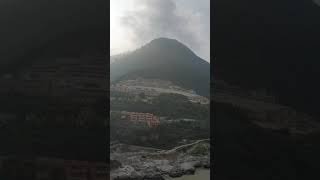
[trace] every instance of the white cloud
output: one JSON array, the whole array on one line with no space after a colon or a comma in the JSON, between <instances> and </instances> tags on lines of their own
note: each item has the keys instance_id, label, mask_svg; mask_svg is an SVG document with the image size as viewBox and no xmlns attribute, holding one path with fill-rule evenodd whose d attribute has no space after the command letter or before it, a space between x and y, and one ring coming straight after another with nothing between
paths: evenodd
<instances>
[{"instance_id":1,"label":"white cloud","mask_svg":"<svg viewBox=\"0 0 320 180\"><path fill-rule=\"evenodd\" d=\"M111 0L111 12L111 53L115 54L121 52L135 49L152 40L159 37L164 37L175 38L188 46L201 57L209 61L210 59L210 33L209 0L201 0L197 1L191 0L130 0L131 4L126 4L129 0ZM113 1L117 1L116 5L112 5Z\"/></svg>"}]
</instances>

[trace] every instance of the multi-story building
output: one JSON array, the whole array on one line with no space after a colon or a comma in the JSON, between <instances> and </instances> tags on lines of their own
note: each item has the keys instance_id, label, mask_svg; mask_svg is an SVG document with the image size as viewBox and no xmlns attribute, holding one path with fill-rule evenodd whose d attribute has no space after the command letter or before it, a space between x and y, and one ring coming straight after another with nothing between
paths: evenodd
<instances>
[{"instance_id":1,"label":"multi-story building","mask_svg":"<svg viewBox=\"0 0 320 180\"><path fill-rule=\"evenodd\" d=\"M151 113L132 112L127 112L123 111L122 113L121 111L121 118L122 120L126 120L133 123L137 125L141 125L141 126L145 125L150 128L152 127L156 127L160 125L160 123L159 118Z\"/></svg>"},{"instance_id":2,"label":"multi-story building","mask_svg":"<svg viewBox=\"0 0 320 180\"><path fill-rule=\"evenodd\" d=\"M151 118L148 122L147 120L149 127L156 127L160 125L160 122L158 117L157 116L153 116L152 119Z\"/></svg>"}]
</instances>

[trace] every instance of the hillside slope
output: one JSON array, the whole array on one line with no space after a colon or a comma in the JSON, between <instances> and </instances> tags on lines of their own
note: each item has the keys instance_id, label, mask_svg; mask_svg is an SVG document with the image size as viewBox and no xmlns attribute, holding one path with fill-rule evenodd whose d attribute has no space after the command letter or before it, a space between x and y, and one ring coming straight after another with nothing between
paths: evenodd
<instances>
[{"instance_id":1,"label":"hillside slope","mask_svg":"<svg viewBox=\"0 0 320 180\"><path fill-rule=\"evenodd\" d=\"M210 64L196 55L186 46L176 40L164 38L160 38L154 40L137 50L123 55L112 56L113 61L110 68L111 83L122 79L126 79L138 76L146 78L156 78L171 81L181 86L189 89L193 89L198 93L207 97L210 93L209 91L210 83Z\"/></svg>"}]
</instances>

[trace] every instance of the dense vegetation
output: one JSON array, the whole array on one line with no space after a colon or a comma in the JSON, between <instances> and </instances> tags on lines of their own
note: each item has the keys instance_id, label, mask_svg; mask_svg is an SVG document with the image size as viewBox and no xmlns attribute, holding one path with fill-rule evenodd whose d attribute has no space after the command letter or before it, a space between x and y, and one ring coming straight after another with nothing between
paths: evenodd
<instances>
[{"instance_id":1,"label":"dense vegetation","mask_svg":"<svg viewBox=\"0 0 320 180\"><path fill-rule=\"evenodd\" d=\"M182 118L180 117L191 118L201 120L209 120L210 113L209 106L210 105L205 105L197 104L190 102L185 96L176 94L162 94L155 99L154 100L154 104L157 108L156 113L160 115L161 116L167 116L171 118Z\"/></svg>"},{"instance_id":2,"label":"dense vegetation","mask_svg":"<svg viewBox=\"0 0 320 180\"><path fill-rule=\"evenodd\" d=\"M188 153L190 153L190 154L195 156L200 155L207 155L210 151L210 147L209 143L200 143L196 145L189 150Z\"/></svg>"},{"instance_id":3,"label":"dense vegetation","mask_svg":"<svg viewBox=\"0 0 320 180\"><path fill-rule=\"evenodd\" d=\"M113 101L111 105L111 110L121 110L137 112L148 112L153 113L159 116L164 116L170 118L187 118L200 120L209 121L210 115L209 105L204 105L192 103L185 96L176 94L161 94L161 95L152 100L152 104L147 103L140 101L128 101L124 100L120 101ZM125 97L124 95L124 99L126 99Z\"/></svg>"},{"instance_id":4,"label":"dense vegetation","mask_svg":"<svg viewBox=\"0 0 320 180\"><path fill-rule=\"evenodd\" d=\"M116 126L112 126L114 123L111 122L110 135L111 140L119 140L124 143L143 146L152 147L162 149L169 149L175 147L178 143L184 139L194 140L208 138L210 137L210 129L207 127L202 127L189 122L180 122L168 124L162 124L158 127L154 128L129 128L131 129L123 128L123 129ZM116 121L115 119L110 121Z\"/></svg>"},{"instance_id":5,"label":"dense vegetation","mask_svg":"<svg viewBox=\"0 0 320 180\"><path fill-rule=\"evenodd\" d=\"M143 112L148 112L156 114L158 116L164 116L170 119L176 119L185 118L196 119L196 122L184 122L184 121L167 124L165 122L161 122L160 126L155 128L133 128L129 125L119 126L120 114L118 113L111 113L110 120L110 132L112 140L119 140L125 143L152 147L169 149L177 145L177 143L183 139L195 139L210 138L210 118L209 105L204 105L191 103L185 96L176 94L161 94L161 95L152 100L152 104L145 103L141 101L136 102L123 100L114 102L110 105L112 110L121 110Z\"/></svg>"}]
</instances>

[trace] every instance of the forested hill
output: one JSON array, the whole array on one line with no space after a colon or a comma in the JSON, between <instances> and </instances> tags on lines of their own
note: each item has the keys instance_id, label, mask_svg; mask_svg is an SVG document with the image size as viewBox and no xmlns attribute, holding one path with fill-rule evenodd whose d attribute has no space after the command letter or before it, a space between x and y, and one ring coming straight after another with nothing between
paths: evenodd
<instances>
[{"instance_id":1,"label":"forested hill","mask_svg":"<svg viewBox=\"0 0 320 180\"><path fill-rule=\"evenodd\" d=\"M110 74L112 82L122 79L126 79L138 76L146 78L156 78L171 81L185 88L193 89L198 93L207 97L210 93L209 91L210 83L210 64L196 55L186 46L174 39L162 38L158 38L145 45L139 49L129 53L112 57L113 61L110 68Z\"/></svg>"}]
</instances>

